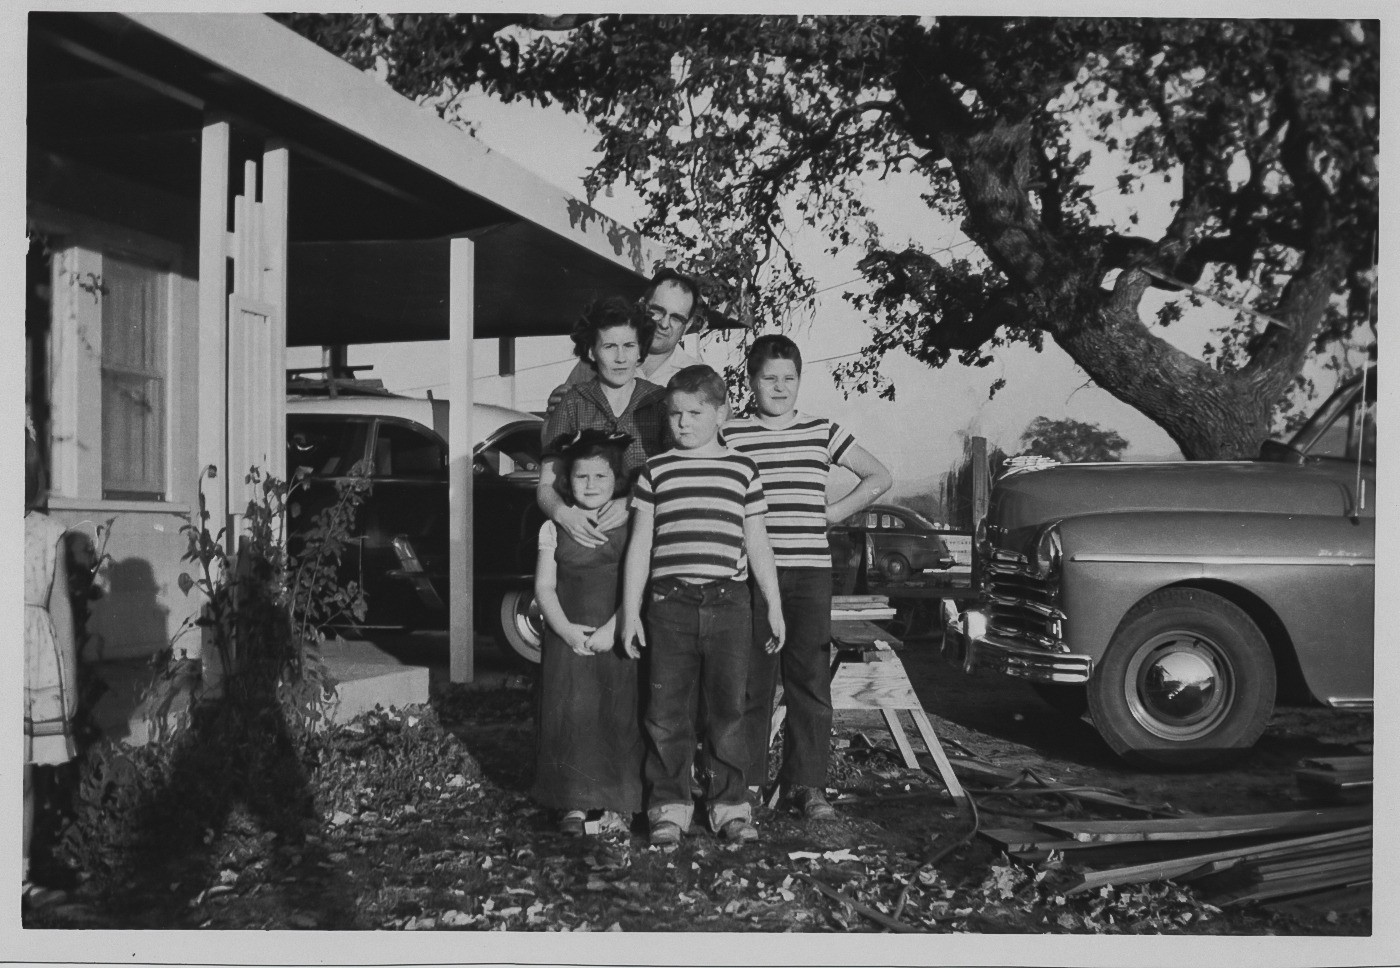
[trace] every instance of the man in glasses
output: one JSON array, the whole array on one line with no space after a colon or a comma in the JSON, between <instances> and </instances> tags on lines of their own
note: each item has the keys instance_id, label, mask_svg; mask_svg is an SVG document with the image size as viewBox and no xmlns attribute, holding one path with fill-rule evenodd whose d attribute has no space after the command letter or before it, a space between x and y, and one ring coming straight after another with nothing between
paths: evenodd
<instances>
[{"instance_id":1,"label":"man in glasses","mask_svg":"<svg viewBox=\"0 0 1400 968\"><path fill-rule=\"evenodd\" d=\"M682 348L681 341L691 322L701 314L702 302L698 286L691 278L673 269L663 267L655 275L643 296L643 302L655 326L655 332L646 357L638 369L638 376L648 382L664 388L675 373L684 368L701 362ZM592 379L595 373L589 364L580 360L563 383L551 393L546 409L552 411L568 387Z\"/></svg>"}]
</instances>

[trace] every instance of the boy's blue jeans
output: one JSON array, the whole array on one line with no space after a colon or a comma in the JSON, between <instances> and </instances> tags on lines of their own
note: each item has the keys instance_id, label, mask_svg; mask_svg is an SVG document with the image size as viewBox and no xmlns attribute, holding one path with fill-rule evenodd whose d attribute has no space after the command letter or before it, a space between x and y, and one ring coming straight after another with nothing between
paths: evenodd
<instances>
[{"instance_id":1,"label":"boy's blue jeans","mask_svg":"<svg viewBox=\"0 0 1400 968\"><path fill-rule=\"evenodd\" d=\"M777 568L787 641L779 654L767 655L762 648L770 634L766 608L760 595L756 599L754 614L754 651L749 673L743 725L750 754L744 765L749 784L766 785L768 773L769 735L777 683L783 683L787 716L780 781L784 787L800 786L825 787L833 719L831 692L831 628L832 574L830 568Z\"/></svg>"},{"instance_id":2,"label":"boy's blue jeans","mask_svg":"<svg viewBox=\"0 0 1400 968\"><path fill-rule=\"evenodd\" d=\"M649 742L645 764L649 822L671 821L688 830L693 810L691 784L697 704L703 694L706 713L703 744L708 767L705 795L711 826L716 830L733 818L749 819L744 770L748 753L742 726L742 714L752 641L750 595L745 582L722 580L696 586L671 577L652 582L645 619L650 665L649 686L644 723Z\"/></svg>"}]
</instances>

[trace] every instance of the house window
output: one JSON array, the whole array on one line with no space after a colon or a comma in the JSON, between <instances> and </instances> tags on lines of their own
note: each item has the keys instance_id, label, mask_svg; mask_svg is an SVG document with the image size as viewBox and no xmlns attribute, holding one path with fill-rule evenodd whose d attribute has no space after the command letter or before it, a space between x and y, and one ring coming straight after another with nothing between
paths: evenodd
<instances>
[{"instance_id":1,"label":"house window","mask_svg":"<svg viewBox=\"0 0 1400 968\"><path fill-rule=\"evenodd\" d=\"M172 243L124 231L74 216L69 224L44 229L51 252L51 323L48 335L50 414L51 499L87 507L94 501L161 503L172 501L172 457L181 440L171 429L183 423L172 407L172 396L180 389L178 347L172 342L176 319L180 316L181 250Z\"/></svg>"},{"instance_id":2,"label":"house window","mask_svg":"<svg viewBox=\"0 0 1400 968\"><path fill-rule=\"evenodd\" d=\"M166 489L167 336L169 275L157 266L114 255L103 256L101 315L101 386L102 492L105 499L164 500Z\"/></svg>"}]
</instances>

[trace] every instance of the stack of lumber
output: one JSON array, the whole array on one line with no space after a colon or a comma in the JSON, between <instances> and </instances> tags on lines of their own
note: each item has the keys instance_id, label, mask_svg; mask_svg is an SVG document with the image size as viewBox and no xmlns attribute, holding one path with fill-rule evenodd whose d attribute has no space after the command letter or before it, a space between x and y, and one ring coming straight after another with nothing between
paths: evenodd
<instances>
[{"instance_id":1,"label":"stack of lumber","mask_svg":"<svg viewBox=\"0 0 1400 968\"><path fill-rule=\"evenodd\" d=\"M1322 757L1301 760L1295 772L1295 779L1302 794L1307 798L1336 802L1362 802L1371 800L1373 787L1373 757L1369 755L1356 756Z\"/></svg>"},{"instance_id":2,"label":"stack of lumber","mask_svg":"<svg viewBox=\"0 0 1400 968\"><path fill-rule=\"evenodd\" d=\"M873 622L894 619L897 610L890 605L888 597L883 595L834 595L832 601L831 621L849 620Z\"/></svg>"},{"instance_id":3,"label":"stack of lumber","mask_svg":"<svg viewBox=\"0 0 1400 968\"><path fill-rule=\"evenodd\" d=\"M1368 805L1334 806L1270 813L1119 820L1057 820L1036 822L1034 831L984 830L979 833L1020 861L1037 862L1058 850L1072 866L1086 868L1067 894L1165 880L1191 885L1205 899L1222 906L1316 895L1315 903L1368 902L1372 870L1372 809Z\"/></svg>"}]
</instances>

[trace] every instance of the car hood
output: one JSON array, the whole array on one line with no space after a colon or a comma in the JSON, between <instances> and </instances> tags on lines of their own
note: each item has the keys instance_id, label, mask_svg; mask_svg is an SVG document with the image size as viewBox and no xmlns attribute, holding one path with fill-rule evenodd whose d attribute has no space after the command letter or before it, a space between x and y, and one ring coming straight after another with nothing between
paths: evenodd
<instances>
[{"instance_id":1,"label":"car hood","mask_svg":"<svg viewBox=\"0 0 1400 968\"><path fill-rule=\"evenodd\" d=\"M1067 464L1013 473L996 482L989 519L1007 531L1058 519L1093 513L1188 511L1292 514L1344 513L1348 495L1343 468L1318 465L1253 462L1190 462Z\"/></svg>"}]
</instances>

